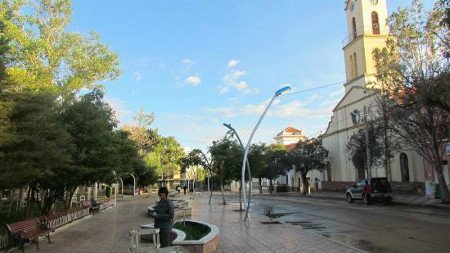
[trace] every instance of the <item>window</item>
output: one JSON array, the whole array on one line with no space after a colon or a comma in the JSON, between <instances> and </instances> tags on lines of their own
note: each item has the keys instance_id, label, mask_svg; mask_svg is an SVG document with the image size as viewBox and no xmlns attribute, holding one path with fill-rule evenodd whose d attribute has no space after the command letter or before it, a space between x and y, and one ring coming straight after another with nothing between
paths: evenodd
<instances>
[{"instance_id":1,"label":"window","mask_svg":"<svg viewBox=\"0 0 450 253\"><path fill-rule=\"evenodd\" d=\"M354 78L355 74L354 73L353 63L354 64L353 60L353 56L351 54L350 56L349 63L350 73L350 77L353 78Z\"/></svg>"},{"instance_id":2,"label":"window","mask_svg":"<svg viewBox=\"0 0 450 253\"><path fill-rule=\"evenodd\" d=\"M358 71L357 60L356 53L353 54L354 66L354 77L355 79L358 75Z\"/></svg>"},{"instance_id":3,"label":"window","mask_svg":"<svg viewBox=\"0 0 450 253\"><path fill-rule=\"evenodd\" d=\"M356 22L355 17L353 17L352 20L352 24L353 38L356 38L357 37Z\"/></svg>"},{"instance_id":4,"label":"window","mask_svg":"<svg viewBox=\"0 0 450 253\"><path fill-rule=\"evenodd\" d=\"M380 34L379 25L378 15L376 11L372 12L371 16L372 22L372 30L373 34Z\"/></svg>"},{"instance_id":5,"label":"window","mask_svg":"<svg viewBox=\"0 0 450 253\"><path fill-rule=\"evenodd\" d=\"M406 154L405 153L401 153L400 156L400 166L401 172L402 182L408 182L410 181L409 172L408 158Z\"/></svg>"}]
</instances>

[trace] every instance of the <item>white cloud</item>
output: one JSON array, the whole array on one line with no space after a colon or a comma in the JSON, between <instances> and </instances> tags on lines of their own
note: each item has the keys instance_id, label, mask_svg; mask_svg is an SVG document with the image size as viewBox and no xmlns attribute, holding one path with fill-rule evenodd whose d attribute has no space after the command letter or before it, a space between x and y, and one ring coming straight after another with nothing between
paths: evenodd
<instances>
[{"instance_id":1,"label":"white cloud","mask_svg":"<svg viewBox=\"0 0 450 253\"><path fill-rule=\"evenodd\" d=\"M195 64L195 61L188 59L183 59L182 62L184 64L190 65Z\"/></svg>"},{"instance_id":2,"label":"white cloud","mask_svg":"<svg viewBox=\"0 0 450 253\"><path fill-rule=\"evenodd\" d=\"M232 70L231 73L231 77L234 79L238 79L242 77L246 74L246 71L234 70Z\"/></svg>"},{"instance_id":3,"label":"white cloud","mask_svg":"<svg viewBox=\"0 0 450 253\"><path fill-rule=\"evenodd\" d=\"M233 59L229 61L227 65L227 67L232 68L236 67L238 65L239 61L234 59Z\"/></svg>"},{"instance_id":4,"label":"white cloud","mask_svg":"<svg viewBox=\"0 0 450 253\"><path fill-rule=\"evenodd\" d=\"M186 83L190 85L195 87L196 86L200 85L201 81L201 79L199 75L194 75L190 76L185 79L185 83Z\"/></svg>"},{"instance_id":5,"label":"white cloud","mask_svg":"<svg viewBox=\"0 0 450 253\"><path fill-rule=\"evenodd\" d=\"M321 108L316 109L312 109L307 107L299 100L295 100L288 103L281 104L279 100L275 100L268 112L268 116L272 117L281 118L322 118L331 116L332 108L328 105ZM244 106L238 107L237 105L233 107L206 108L203 110L210 112L220 114L225 117L250 116L259 116L262 114L270 100L266 100L259 104L253 105L249 104Z\"/></svg>"},{"instance_id":6,"label":"white cloud","mask_svg":"<svg viewBox=\"0 0 450 253\"><path fill-rule=\"evenodd\" d=\"M240 92L245 95L255 94L259 92L259 89L251 88L247 82L240 79L246 75L246 71L242 70L235 70L233 69L223 77L223 84L218 86L219 94L224 94L226 93L232 88Z\"/></svg>"},{"instance_id":7,"label":"white cloud","mask_svg":"<svg viewBox=\"0 0 450 253\"><path fill-rule=\"evenodd\" d=\"M224 94L228 92L229 91L229 87L222 85L220 85L218 86L219 94Z\"/></svg>"},{"instance_id":8,"label":"white cloud","mask_svg":"<svg viewBox=\"0 0 450 253\"><path fill-rule=\"evenodd\" d=\"M248 85L247 82L243 81L241 81L235 84L235 88L241 91L244 90L248 89Z\"/></svg>"},{"instance_id":9,"label":"white cloud","mask_svg":"<svg viewBox=\"0 0 450 253\"><path fill-rule=\"evenodd\" d=\"M136 82L139 82L143 77L143 75L139 72L134 72L133 77Z\"/></svg>"}]
</instances>

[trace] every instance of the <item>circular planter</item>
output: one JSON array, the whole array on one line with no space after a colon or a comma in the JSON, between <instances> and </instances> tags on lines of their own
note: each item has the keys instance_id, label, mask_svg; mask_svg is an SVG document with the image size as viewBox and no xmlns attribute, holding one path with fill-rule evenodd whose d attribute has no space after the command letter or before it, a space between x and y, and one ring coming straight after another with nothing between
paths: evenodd
<instances>
[{"instance_id":1,"label":"circular planter","mask_svg":"<svg viewBox=\"0 0 450 253\"><path fill-rule=\"evenodd\" d=\"M183 247L190 252L203 253L209 253L216 252L219 244L219 240L218 233L219 235L219 230L217 226L208 223L197 221L191 220L187 220L184 222L196 223L210 228L210 232L202 238L198 240L185 240L186 235L183 231L176 229L172 229L177 235L176 239L171 243L174 245L178 245Z\"/></svg>"}]
</instances>

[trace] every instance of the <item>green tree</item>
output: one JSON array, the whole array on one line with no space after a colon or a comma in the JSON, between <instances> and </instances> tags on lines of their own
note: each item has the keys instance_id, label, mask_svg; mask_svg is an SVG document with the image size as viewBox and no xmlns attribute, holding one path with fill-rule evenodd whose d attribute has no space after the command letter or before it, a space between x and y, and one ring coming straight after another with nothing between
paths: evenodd
<instances>
[{"instance_id":1,"label":"green tree","mask_svg":"<svg viewBox=\"0 0 450 253\"><path fill-rule=\"evenodd\" d=\"M93 91L82 96L64 103L61 118L72 138L74 147L71 153L73 164L73 170L70 174L72 175L70 182L67 182L67 189L72 195L77 186L84 184L91 184L95 182L110 180L113 173L112 172L120 169L115 166L118 159L117 147L124 143L124 139L114 133L114 129L117 125L112 109L107 103L103 101L103 92L98 89L94 89Z\"/></svg>"},{"instance_id":2,"label":"green tree","mask_svg":"<svg viewBox=\"0 0 450 253\"><path fill-rule=\"evenodd\" d=\"M403 146L411 148L424 158L432 167L437 176L443 195L442 202L450 203L450 196L443 173L442 159L448 138L445 130L450 119L448 105L450 98L449 73L450 61L444 58L445 54L449 49L450 32L448 27L442 24L448 7L444 1L437 1L432 10L426 13L420 1L414 0L410 8L402 8L395 12L389 17L388 22L392 36L386 42L386 48L375 50L373 54L376 62L377 80L382 88L382 94L386 99L391 118L396 127L391 129L398 136Z\"/></svg>"},{"instance_id":3,"label":"green tree","mask_svg":"<svg viewBox=\"0 0 450 253\"><path fill-rule=\"evenodd\" d=\"M284 158L288 164L295 167L296 171L299 171L301 175L303 186L303 190L302 194L306 194L306 189L308 189L309 184L307 179L307 175L308 171L313 170L317 170L321 171L326 168L325 159L328 155L328 151L323 147L319 139L312 138L310 139L300 140L297 144L295 148L288 152L286 157Z\"/></svg>"},{"instance_id":4,"label":"green tree","mask_svg":"<svg viewBox=\"0 0 450 253\"><path fill-rule=\"evenodd\" d=\"M261 195L262 193L262 179L264 176L264 171L267 169L268 165L268 160L267 156L269 152L269 148L266 144L262 143L258 143L260 144L252 144L249 150L248 157L248 159L250 166L252 174L252 177L255 177L259 179L259 191Z\"/></svg>"},{"instance_id":5,"label":"green tree","mask_svg":"<svg viewBox=\"0 0 450 253\"><path fill-rule=\"evenodd\" d=\"M179 144L174 137L161 137L159 145L155 147L155 150L159 157L158 156L160 163L161 167L159 167L159 171L162 176L164 181L166 177L167 178L173 178L175 170L179 169L181 158L185 156L183 148Z\"/></svg>"},{"instance_id":6,"label":"green tree","mask_svg":"<svg viewBox=\"0 0 450 253\"><path fill-rule=\"evenodd\" d=\"M282 144L272 144L268 146L267 145L268 149L265 157L265 167L259 172L258 177L265 178L269 179L269 190L272 195L273 189L273 180L279 176L284 174L291 169L291 165L287 162L285 158L287 155L285 146Z\"/></svg>"},{"instance_id":7,"label":"green tree","mask_svg":"<svg viewBox=\"0 0 450 253\"><path fill-rule=\"evenodd\" d=\"M238 142L226 139L221 140L213 141L212 146L209 147L209 152L211 155L212 164L211 168L214 174L219 175L219 183L221 188L222 196L222 203L226 205L226 201L224 195L224 184L228 182L232 179L241 178L237 176L241 170L243 156L241 147Z\"/></svg>"},{"instance_id":8,"label":"green tree","mask_svg":"<svg viewBox=\"0 0 450 253\"><path fill-rule=\"evenodd\" d=\"M118 58L116 54L110 51L108 47L100 42L100 36L92 32L88 36L66 31L72 17L71 0L53 0L31 1L1 0L0 5L0 21L3 25L1 37L7 44L9 48L6 56L8 62L6 71L14 82L34 90L40 90L44 89L56 92L64 96L71 95L83 88L91 89L96 86L97 82L108 79L116 79L120 74Z\"/></svg>"},{"instance_id":9,"label":"green tree","mask_svg":"<svg viewBox=\"0 0 450 253\"><path fill-rule=\"evenodd\" d=\"M192 166L200 166L205 170L205 176L209 176L210 180L210 184L212 185L213 170L213 160L208 158L204 152L199 149L195 149L191 151L186 156L182 158L180 163L181 165L181 173L186 173L187 169ZM211 204L212 195L213 189L211 186L210 191L209 204Z\"/></svg>"},{"instance_id":10,"label":"green tree","mask_svg":"<svg viewBox=\"0 0 450 253\"><path fill-rule=\"evenodd\" d=\"M367 157L367 142L366 138L365 129L363 128L358 130L358 131L351 135L350 139L346 147L349 160L351 160L358 173L358 178L361 179L366 178L365 173L366 171L369 176L368 170ZM377 125L372 124L368 129L368 134L369 144L368 146L370 154L370 165L375 166L381 161L383 154L383 144L381 138L379 138L381 130Z\"/></svg>"},{"instance_id":11,"label":"green tree","mask_svg":"<svg viewBox=\"0 0 450 253\"><path fill-rule=\"evenodd\" d=\"M2 189L25 186L36 179L43 178L53 175L57 171L61 169L70 162L70 156L68 152L71 148L70 143L70 137L65 130L64 125L59 122L56 112L57 111L54 96L44 92L38 92L24 91L18 92L9 90L0 92L0 165L0 173L2 176L0 179L0 188Z\"/></svg>"},{"instance_id":12,"label":"green tree","mask_svg":"<svg viewBox=\"0 0 450 253\"><path fill-rule=\"evenodd\" d=\"M160 144L161 138L156 130L149 129L154 120L154 114L145 113L142 108L134 117L135 123L133 124L126 125L121 129L128 133L128 138L134 142L137 146L140 159L137 162L133 172L137 179L137 183L141 189L144 187L157 182L157 177L156 172L160 166L160 161L153 158L158 158L154 153L150 153Z\"/></svg>"}]
</instances>

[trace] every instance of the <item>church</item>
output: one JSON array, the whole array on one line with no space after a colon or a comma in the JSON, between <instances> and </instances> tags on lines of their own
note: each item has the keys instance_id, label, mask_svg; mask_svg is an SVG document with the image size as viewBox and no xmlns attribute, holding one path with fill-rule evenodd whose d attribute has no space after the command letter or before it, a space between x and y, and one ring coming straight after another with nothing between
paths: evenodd
<instances>
[{"instance_id":1,"label":"church","mask_svg":"<svg viewBox=\"0 0 450 253\"><path fill-rule=\"evenodd\" d=\"M345 66L346 81L344 85L345 95L334 108L332 116L325 133L321 136L324 146L329 152L327 165L331 174L331 181L338 182L354 182L357 178L368 177L386 177L392 182L405 185L417 192L423 187L423 183L433 177L427 176L424 160L414 152L406 149L396 153L391 160L390 170L387 174L383 165L373 166L362 175L357 172L348 156L346 146L351 136L360 129L365 127L365 122L371 119L378 95L377 88L373 84L375 80L375 63L372 57L373 49L384 47L389 31L386 21L387 17L387 5L386 0L346 0L345 6L348 34L343 47ZM448 178L448 167L446 174Z\"/></svg>"}]
</instances>

